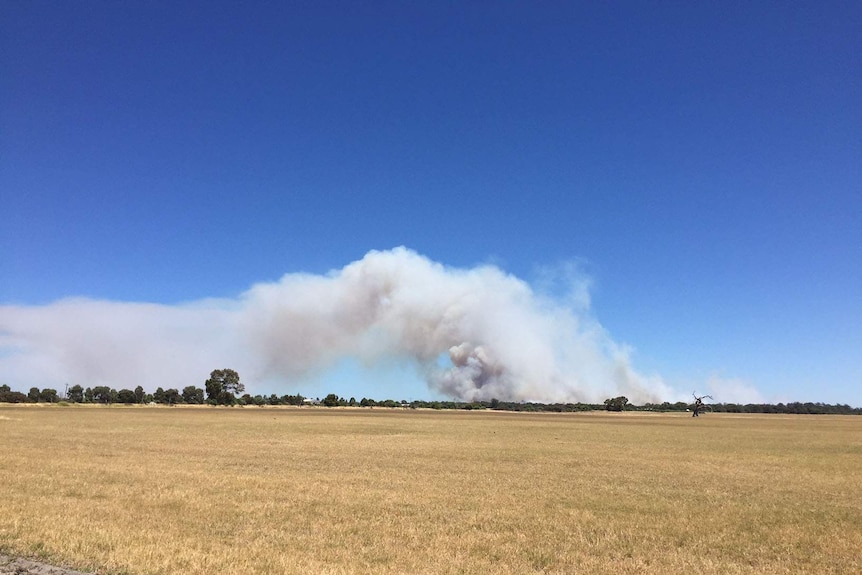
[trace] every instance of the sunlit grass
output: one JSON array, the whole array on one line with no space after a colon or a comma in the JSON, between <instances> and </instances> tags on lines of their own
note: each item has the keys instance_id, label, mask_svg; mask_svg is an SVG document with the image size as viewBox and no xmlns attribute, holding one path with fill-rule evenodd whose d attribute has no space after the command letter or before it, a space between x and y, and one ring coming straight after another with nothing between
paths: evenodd
<instances>
[{"instance_id":1,"label":"sunlit grass","mask_svg":"<svg viewBox=\"0 0 862 575\"><path fill-rule=\"evenodd\" d=\"M366 573L861 573L862 525L862 418L847 416L739 416L712 414L696 419L680 414L533 414L303 408L0 407L0 552L26 555L102 572L143 574Z\"/></svg>"}]
</instances>

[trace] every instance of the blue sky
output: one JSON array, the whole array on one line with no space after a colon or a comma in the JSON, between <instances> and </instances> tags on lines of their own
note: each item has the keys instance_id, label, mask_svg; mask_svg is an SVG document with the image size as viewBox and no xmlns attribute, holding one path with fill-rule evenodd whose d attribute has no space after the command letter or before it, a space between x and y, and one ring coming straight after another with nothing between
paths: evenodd
<instances>
[{"instance_id":1,"label":"blue sky","mask_svg":"<svg viewBox=\"0 0 862 575\"><path fill-rule=\"evenodd\" d=\"M803 400L862 404L862 34L862 5L856 2L794 3L532 3L417 3L7 2L0 7L0 303L33 310L71 296L116 302L149 302L170 306L212 298L236 298L258 282L272 282L289 273L323 274L362 259L367 252L402 246L457 270L489 263L536 286L547 269L570 265L591 287L590 314L619 345L629 346L633 366L683 392L741 385L769 401ZM375 390L372 378L395 379L401 368L364 377L345 364L326 379L343 393L421 397L426 390L413 382ZM320 386L290 381L274 392L321 392Z\"/></svg>"}]
</instances>

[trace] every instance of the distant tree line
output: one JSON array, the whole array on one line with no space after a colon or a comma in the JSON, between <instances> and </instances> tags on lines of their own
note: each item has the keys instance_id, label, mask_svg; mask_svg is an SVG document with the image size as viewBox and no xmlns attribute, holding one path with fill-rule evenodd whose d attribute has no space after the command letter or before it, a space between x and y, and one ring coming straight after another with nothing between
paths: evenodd
<instances>
[{"instance_id":1,"label":"distant tree line","mask_svg":"<svg viewBox=\"0 0 862 575\"><path fill-rule=\"evenodd\" d=\"M265 397L258 395L252 397L248 394L236 396L245 390L237 372L230 369L212 371L202 389L193 385L187 386L181 391L175 388L164 389L158 386L154 393L146 393L142 386L137 386L134 390L126 389L117 390L107 386L84 387L80 385L68 386L63 397L53 388L40 389L33 386L27 394L13 390L7 385L0 385L0 402L13 403L58 403L62 401L70 403L123 404L161 404L166 405L189 404L234 405L302 405L305 398L300 395L272 395Z\"/></svg>"},{"instance_id":2,"label":"distant tree line","mask_svg":"<svg viewBox=\"0 0 862 575\"><path fill-rule=\"evenodd\" d=\"M27 394L13 390L7 385L0 385L0 403L57 403L63 401L70 403L191 405L200 404L236 406L273 406L284 405L301 406L309 403L326 407L349 407L454 410L489 410L527 412L576 412L602 410L617 412L628 411L683 412L691 410L694 405L684 402L634 405L624 396L606 399L603 404L571 403L511 402L498 400L466 402L459 401L391 400L377 400L364 397L357 401L354 397L346 399L332 392L321 399L308 399L301 395L251 395L246 393L235 370L214 370L202 389L191 384L182 390L158 387L153 393L148 393L139 385L134 390L124 389L117 390L106 386L84 387L78 385L70 386L63 397L53 388L31 388ZM712 412L725 413L796 414L827 414L862 415L862 408L855 408L845 404L836 404L791 402L774 404L713 403L709 405Z\"/></svg>"},{"instance_id":3,"label":"distant tree line","mask_svg":"<svg viewBox=\"0 0 862 575\"><path fill-rule=\"evenodd\" d=\"M572 403L510 402L497 400L468 402L454 401L427 401L423 400L405 401L397 401L390 399L380 401L366 398L356 401L353 397L346 399L335 394L329 394L322 400L312 402L327 407L377 407L415 409L421 408L443 410L451 409L460 410L490 410L528 412L575 412L604 410L617 412L624 411L685 412L693 409L693 404L684 402L655 404L649 403L640 406L631 404L625 396L606 399L603 404ZM805 403L795 402L784 404L745 404L721 403L709 405L711 412L748 413L821 414L835 414L862 415L862 408L854 408L844 404Z\"/></svg>"},{"instance_id":4,"label":"distant tree line","mask_svg":"<svg viewBox=\"0 0 862 575\"><path fill-rule=\"evenodd\" d=\"M280 395L273 394L266 396L245 394L239 397L229 397L221 395L206 399L205 390L192 385L185 387L182 391L172 388L164 389L160 386L152 393L146 393L140 385L135 390L123 389L118 390L105 386L100 386L84 388L79 385L71 386L64 398L56 390L48 388L41 390L35 387L26 394L13 390L7 385L0 385L0 403L55 403L130 404L194 405L199 404L222 405L302 405L305 398L301 395Z\"/></svg>"},{"instance_id":5,"label":"distant tree line","mask_svg":"<svg viewBox=\"0 0 862 575\"><path fill-rule=\"evenodd\" d=\"M845 404L828 404L820 402L791 402L787 403L768 404L762 403L755 404L721 403L709 403L710 411L718 413L746 413L775 414L821 414L862 415L862 408L855 408ZM671 403L666 402L659 404L648 403L632 409L640 411L659 411L666 412L691 410L691 404L684 402Z\"/></svg>"}]
</instances>

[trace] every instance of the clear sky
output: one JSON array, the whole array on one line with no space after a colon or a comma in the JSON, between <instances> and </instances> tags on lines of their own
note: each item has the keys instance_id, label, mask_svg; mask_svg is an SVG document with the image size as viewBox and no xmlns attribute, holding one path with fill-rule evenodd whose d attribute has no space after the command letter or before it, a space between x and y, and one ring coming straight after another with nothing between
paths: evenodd
<instances>
[{"instance_id":1,"label":"clear sky","mask_svg":"<svg viewBox=\"0 0 862 575\"><path fill-rule=\"evenodd\" d=\"M723 400L816 401L862 404L862 2L618 2L51 2L4 0L0 5L0 307L0 358L8 361L27 347L56 358L64 354L32 334L35 315L70 297L126 304L145 302L183 308L213 298L234 303L255 284L278 281L284 274L325 274L363 259L369 251L404 247L452 271L491 265L539 290L548 269L568 269L578 285L589 285L589 314L641 373L685 394L714 391ZM348 358L325 377L341 394L419 398L436 394L397 369L362 376ZM287 378L255 384L258 391L325 393L325 386ZM0 380L16 389L30 383L6 372Z\"/></svg>"}]
</instances>

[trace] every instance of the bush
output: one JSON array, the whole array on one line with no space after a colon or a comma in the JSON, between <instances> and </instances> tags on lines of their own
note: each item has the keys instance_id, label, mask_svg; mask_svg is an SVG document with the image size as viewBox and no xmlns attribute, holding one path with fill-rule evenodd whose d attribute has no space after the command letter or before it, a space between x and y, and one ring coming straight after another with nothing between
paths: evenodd
<instances>
[{"instance_id":1,"label":"bush","mask_svg":"<svg viewBox=\"0 0 862 575\"><path fill-rule=\"evenodd\" d=\"M0 391L0 402L9 403L27 403L29 400L28 396L20 392L16 391Z\"/></svg>"},{"instance_id":2,"label":"bush","mask_svg":"<svg viewBox=\"0 0 862 575\"><path fill-rule=\"evenodd\" d=\"M613 411L620 412L624 410L629 400L624 396L620 396L615 398L610 399L606 399L604 402L605 406L608 411Z\"/></svg>"}]
</instances>

